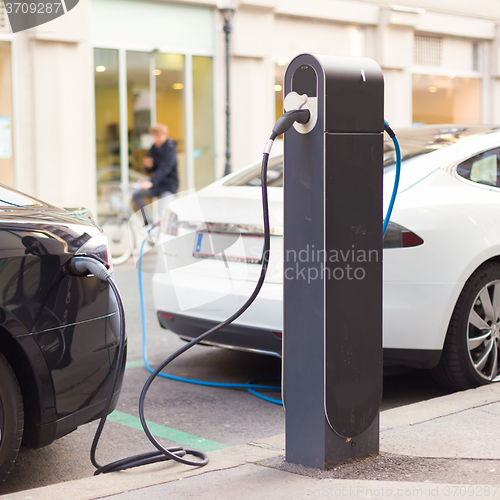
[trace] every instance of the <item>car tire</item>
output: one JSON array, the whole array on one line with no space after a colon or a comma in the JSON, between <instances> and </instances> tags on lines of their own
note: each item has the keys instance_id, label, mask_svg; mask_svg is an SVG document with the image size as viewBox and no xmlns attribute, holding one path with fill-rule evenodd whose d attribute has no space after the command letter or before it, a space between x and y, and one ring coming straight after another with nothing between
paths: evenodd
<instances>
[{"instance_id":1,"label":"car tire","mask_svg":"<svg viewBox=\"0 0 500 500\"><path fill-rule=\"evenodd\" d=\"M134 237L133 232L129 235L128 227L129 221L126 217L118 215L113 215L108 217L107 217L102 221L101 226L109 239L109 246L111 250L112 261L114 265L120 265L128 260L132 254L133 248L136 242L129 239Z\"/></svg>"},{"instance_id":2,"label":"car tire","mask_svg":"<svg viewBox=\"0 0 500 500\"><path fill-rule=\"evenodd\" d=\"M440 385L452 391L468 389L495 382L499 379L500 353L500 264L493 262L482 266L475 271L466 283L460 295L451 318L439 364L433 371L433 376Z\"/></svg>"},{"instance_id":3,"label":"car tire","mask_svg":"<svg viewBox=\"0 0 500 500\"><path fill-rule=\"evenodd\" d=\"M8 475L16 459L21 443L24 426L24 417L23 402L20 388L14 372L4 356L0 352L0 483L2 483Z\"/></svg>"}]
</instances>

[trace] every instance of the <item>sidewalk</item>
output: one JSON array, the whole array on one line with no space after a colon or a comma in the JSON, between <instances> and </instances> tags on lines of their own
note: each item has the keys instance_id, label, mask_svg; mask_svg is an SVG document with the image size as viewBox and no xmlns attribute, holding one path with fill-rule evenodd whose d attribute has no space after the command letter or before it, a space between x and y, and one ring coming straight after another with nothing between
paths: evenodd
<instances>
[{"instance_id":1,"label":"sidewalk","mask_svg":"<svg viewBox=\"0 0 500 500\"><path fill-rule=\"evenodd\" d=\"M322 471L284 462L284 434L274 437L210 453L210 461L207 466L195 469L176 463L160 463L131 470L92 477L1 496L3 500L90 500L109 497L113 500L198 499L234 499L353 498L500 498L500 383L384 411L381 415L380 455L341 466L329 471Z\"/></svg>"}]
</instances>

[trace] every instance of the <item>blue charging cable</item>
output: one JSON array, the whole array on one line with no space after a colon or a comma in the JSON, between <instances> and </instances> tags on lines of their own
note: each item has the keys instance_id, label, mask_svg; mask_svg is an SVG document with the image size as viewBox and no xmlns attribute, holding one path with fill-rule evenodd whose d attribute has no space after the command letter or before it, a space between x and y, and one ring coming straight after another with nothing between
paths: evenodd
<instances>
[{"instance_id":1,"label":"blue charging cable","mask_svg":"<svg viewBox=\"0 0 500 500\"><path fill-rule=\"evenodd\" d=\"M245 384L206 382L167 374L160 372L157 376L176 381L184 382L203 386L223 388L241 389L245 389L252 394L264 400L281 406L283 401L260 394L257 390L280 390L279 386L260 385L259 383L268 380L279 380L279 377L271 377L255 379ZM142 344L143 360L145 368L149 373L153 373L154 369L150 366L147 357L147 336L143 287L142 274L142 259L144 246L148 236L142 242L139 255L138 270L139 289L141 313L142 331L142 336L143 340ZM148 231L148 234L153 228Z\"/></svg>"},{"instance_id":2,"label":"blue charging cable","mask_svg":"<svg viewBox=\"0 0 500 500\"><path fill-rule=\"evenodd\" d=\"M397 139L396 135L390 126L387 121L384 120L385 130L391 138L394 144L396 155L396 169L394 185L392 194L391 198L383 225L383 236L384 238L387 228L393 209L398 189L400 177L401 165L401 154L399 142Z\"/></svg>"},{"instance_id":3,"label":"blue charging cable","mask_svg":"<svg viewBox=\"0 0 500 500\"><path fill-rule=\"evenodd\" d=\"M264 400L281 406L283 401L260 394L257 390L278 390L279 386L260 385L259 383L268 380L276 380L280 377L261 378L253 380L245 384L221 383L201 381L167 374L160 372L158 376L168 379L202 386L237 389L245 389L254 395ZM139 255L138 272L140 303L143 341L142 346L144 366L149 373L154 373L155 370L149 365L147 358L147 336L143 287L142 276L142 258L145 243L150 232L153 228L148 231L148 235L142 242ZM383 225L383 237L385 235L387 228L393 209L398 189L401 169L401 153L399 143L395 133L389 125L387 121L384 121L385 129L393 141L396 154L396 170L394 186L391 198Z\"/></svg>"}]
</instances>

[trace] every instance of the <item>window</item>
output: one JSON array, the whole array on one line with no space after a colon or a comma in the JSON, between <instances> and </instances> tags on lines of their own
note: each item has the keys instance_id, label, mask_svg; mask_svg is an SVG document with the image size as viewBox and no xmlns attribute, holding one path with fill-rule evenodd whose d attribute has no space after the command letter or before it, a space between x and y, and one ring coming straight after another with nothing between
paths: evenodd
<instances>
[{"instance_id":1,"label":"window","mask_svg":"<svg viewBox=\"0 0 500 500\"><path fill-rule=\"evenodd\" d=\"M419 35L415 35L414 40L414 63L418 65L431 66L441 66L443 58L443 39L440 37L435 37Z\"/></svg>"},{"instance_id":2,"label":"window","mask_svg":"<svg viewBox=\"0 0 500 500\"><path fill-rule=\"evenodd\" d=\"M286 62L279 62L275 63L274 70L275 77L274 81L275 103L275 122L283 113L283 106L284 92L283 88L284 80L284 76L287 64Z\"/></svg>"},{"instance_id":3,"label":"window","mask_svg":"<svg viewBox=\"0 0 500 500\"><path fill-rule=\"evenodd\" d=\"M98 215L103 217L120 209L124 186L148 179L144 171L144 158L153 142L148 129L153 122L160 122L168 125L170 136L177 144L180 191L194 187L200 189L214 181L214 146L213 59L209 56L191 56L153 51L148 52L120 49L94 48L97 186L98 202ZM127 133L123 132L123 121L126 121ZM129 151L123 159L123 151ZM192 72L186 79L187 71Z\"/></svg>"},{"instance_id":4,"label":"window","mask_svg":"<svg viewBox=\"0 0 500 500\"><path fill-rule=\"evenodd\" d=\"M477 183L486 185L500 187L499 168L500 148L496 148L479 154L459 164L457 168L457 173L464 178Z\"/></svg>"},{"instance_id":5,"label":"window","mask_svg":"<svg viewBox=\"0 0 500 500\"><path fill-rule=\"evenodd\" d=\"M412 86L413 116L413 123L427 124L450 123L466 123L470 124L481 123L481 80L477 78L460 78L462 77L414 74Z\"/></svg>"},{"instance_id":6,"label":"window","mask_svg":"<svg viewBox=\"0 0 500 500\"><path fill-rule=\"evenodd\" d=\"M203 188L215 180L214 157L214 113L213 96L214 92L213 85L213 61L211 57L201 56L193 56L192 60L193 66L193 124L194 128L193 132L194 148L194 173L195 189Z\"/></svg>"},{"instance_id":7,"label":"window","mask_svg":"<svg viewBox=\"0 0 500 500\"><path fill-rule=\"evenodd\" d=\"M5 184L10 186L14 186L14 155L13 150L12 119L13 114L12 103L11 61L11 53L10 42L4 42L0 41L0 183Z\"/></svg>"},{"instance_id":8,"label":"window","mask_svg":"<svg viewBox=\"0 0 500 500\"><path fill-rule=\"evenodd\" d=\"M110 213L112 196L120 191L120 122L118 76L118 51L113 49L103 49L95 48L94 53L95 81L95 116L97 183L98 211L99 215L104 216Z\"/></svg>"},{"instance_id":9,"label":"window","mask_svg":"<svg viewBox=\"0 0 500 500\"><path fill-rule=\"evenodd\" d=\"M168 125L170 137L177 143L179 186L180 191L188 188L188 175L186 164L185 135L185 115L186 111L185 106L186 99L185 76L186 57L181 54L161 53L157 53L155 57L155 85L156 121Z\"/></svg>"}]
</instances>

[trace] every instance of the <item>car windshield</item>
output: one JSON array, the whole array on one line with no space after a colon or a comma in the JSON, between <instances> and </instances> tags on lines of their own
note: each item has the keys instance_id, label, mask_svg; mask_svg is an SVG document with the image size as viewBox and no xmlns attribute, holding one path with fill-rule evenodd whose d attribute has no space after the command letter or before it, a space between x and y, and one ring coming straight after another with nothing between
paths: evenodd
<instances>
[{"instance_id":1,"label":"car windshield","mask_svg":"<svg viewBox=\"0 0 500 500\"><path fill-rule=\"evenodd\" d=\"M36 201L22 194L0 186L0 207L17 207L32 206L39 205Z\"/></svg>"},{"instance_id":2,"label":"car windshield","mask_svg":"<svg viewBox=\"0 0 500 500\"><path fill-rule=\"evenodd\" d=\"M460 139L477 134L484 134L499 130L490 126L443 125L439 126L427 125L429 126L417 126L396 130L397 137L401 148L402 162L435 151L454 144ZM229 179L223 184L226 186L260 186L261 166L257 165ZM283 187L283 156L270 159L267 175L268 187ZM384 159L383 163L384 169L395 164L396 157L393 140L385 133L384 142Z\"/></svg>"}]
</instances>

